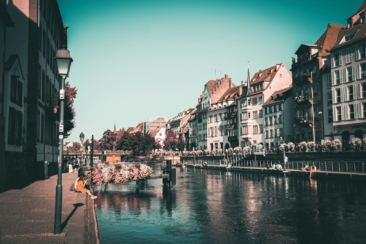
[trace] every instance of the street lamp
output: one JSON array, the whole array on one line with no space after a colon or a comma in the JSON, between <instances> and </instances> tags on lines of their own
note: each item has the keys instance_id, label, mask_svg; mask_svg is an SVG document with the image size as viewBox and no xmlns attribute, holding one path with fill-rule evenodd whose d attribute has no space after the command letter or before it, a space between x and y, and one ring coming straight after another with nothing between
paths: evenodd
<instances>
[{"instance_id":1,"label":"street lamp","mask_svg":"<svg viewBox=\"0 0 366 244\"><path fill-rule=\"evenodd\" d=\"M83 152L84 150L84 144L83 146L84 139L85 137L83 132L81 132L81 134L79 136L81 143L82 148L83 150L82 151L81 160L83 163L84 166Z\"/></svg>"},{"instance_id":2,"label":"street lamp","mask_svg":"<svg viewBox=\"0 0 366 244\"><path fill-rule=\"evenodd\" d=\"M71 64L73 60L70 55L70 51L64 48L57 51L56 57L55 57L57 64L58 72L61 77L61 86L59 98L60 100L60 110L59 133L59 146L58 169L58 176L56 190L55 216L54 223L54 233L57 234L61 233L61 223L62 201L62 181L63 147L64 117L65 82L66 77L68 77L69 72Z\"/></svg>"},{"instance_id":3,"label":"street lamp","mask_svg":"<svg viewBox=\"0 0 366 244\"><path fill-rule=\"evenodd\" d=\"M94 143L94 133L92 133L91 145L90 158L90 166L93 167L93 157Z\"/></svg>"}]
</instances>

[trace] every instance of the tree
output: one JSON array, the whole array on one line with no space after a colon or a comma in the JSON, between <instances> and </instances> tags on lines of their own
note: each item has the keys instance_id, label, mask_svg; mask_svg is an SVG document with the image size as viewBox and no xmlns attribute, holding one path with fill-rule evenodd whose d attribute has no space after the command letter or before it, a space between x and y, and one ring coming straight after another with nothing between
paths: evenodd
<instances>
[{"instance_id":1,"label":"tree","mask_svg":"<svg viewBox=\"0 0 366 244\"><path fill-rule=\"evenodd\" d=\"M65 87L65 99L66 103L64 107L64 138L67 138L70 134L73 128L75 128L75 117L76 115L74 107L74 99L76 98L77 92L76 87L71 87L69 82L66 82Z\"/></svg>"},{"instance_id":2,"label":"tree","mask_svg":"<svg viewBox=\"0 0 366 244\"><path fill-rule=\"evenodd\" d=\"M99 141L100 145L103 150L112 150L114 141L116 140L116 134L114 134L111 130L107 129L103 134L102 138Z\"/></svg>"},{"instance_id":3,"label":"tree","mask_svg":"<svg viewBox=\"0 0 366 244\"><path fill-rule=\"evenodd\" d=\"M175 150L177 147L179 143L179 141L176 134L173 130L166 130L166 137L164 141L164 147L162 147L166 150Z\"/></svg>"}]
</instances>

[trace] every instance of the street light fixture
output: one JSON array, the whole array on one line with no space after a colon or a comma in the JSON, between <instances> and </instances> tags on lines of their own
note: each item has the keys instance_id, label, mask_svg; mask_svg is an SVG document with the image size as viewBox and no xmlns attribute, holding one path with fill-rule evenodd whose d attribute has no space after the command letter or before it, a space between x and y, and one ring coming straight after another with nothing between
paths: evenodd
<instances>
[{"instance_id":1,"label":"street light fixture","mask_svg":"<svg viewBox=\"0 0 366 244\"><path fill-rule=\"evenodd\" d=\"M61 233L61 224L62 202L62 177L63 155L63 143L64 121L64 113L65 91L65 80L69 73L71 64L73 60L70 55L70 51L64 48L57 51L56 57L55 57L57 64L58 72L61 77L61 86L59 98L60 100L60 110L59 133L59 146L58 169L58 176L56 190L55 216L54 223L54 233L57 234Z\"/></svg>"},{"instance_id":2,"label":"street light fixture","mask_svg":"<svg viewBox=\"0 0 366 244\"><path fill-rule=\"evenodd\" d=\"M81 132L81 134L79 136L81 143L82 151L81 160L84 166L84 160L83 156L84 146L83 144L84 140L85 137L83 132ZM81 167L81 162L80 165Z\"/></svg>"}]
</instances>

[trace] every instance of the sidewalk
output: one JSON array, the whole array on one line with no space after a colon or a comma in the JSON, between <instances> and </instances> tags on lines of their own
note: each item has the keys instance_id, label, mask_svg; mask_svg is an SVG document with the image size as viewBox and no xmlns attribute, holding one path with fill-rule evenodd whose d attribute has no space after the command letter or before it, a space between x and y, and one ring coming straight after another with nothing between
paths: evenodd
<instances>
[{"instance_id":1,"label":"sidewalk","mask_svg":"<svg viewBox=\"0 0 366 244\"><path fill-rule=\"evenodd\" d=\"M90 243L90 239L88 235L94 234L90 231L90 222L94 220L87 217L88 213L87 208L94 208L91 198L86 198L86 194L76 193L69 190L70 186L77 177L77 173L64 173L62 176L63 193L62 198L62 217L61 222L63 231L59 234L53 234L54 228L55 200L56 193L57 175L51 176L49 179L37 181L19 190L10 190L0 194L0 214L1 218L0 225L0 243L60 243ZM97 242L96 238L90 238ZM93 227L95 223L91 223Z\"/></svg>"}]
</instances>

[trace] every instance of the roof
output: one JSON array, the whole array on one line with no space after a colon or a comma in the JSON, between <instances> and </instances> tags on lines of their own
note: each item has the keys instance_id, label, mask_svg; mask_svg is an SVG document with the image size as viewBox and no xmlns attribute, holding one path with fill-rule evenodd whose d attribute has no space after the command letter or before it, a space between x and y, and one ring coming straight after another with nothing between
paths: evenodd
<instances>
[{"instance_id":1,"label":"roof","mask_svg":"<svg viewBox=\"0 0 366 244\"><path fill-rule=\"evenodd\" d=\"M313 44L301 44L300 46L295 53L296 54L297 54L302 51L300 50L305 47L310 48L317 48L317 45Z\"/></svg>"},{"instance_id":2,"label":"roof","mask_svg":"<svg viewBox=\"0 0 366 244\"><path fill-rule=\"evenodd\" d=\"M240 86L235 87L229 88L226 91L217 102L217 103L222 102L228 100L233 100L230 98L232 98L238 93Z\"/></svg>"},{"instance_id":3,"label":"roof","mask_svg":"<svg viewBox=\"0 0 366 244\"><path fill-rule=\"evenodd\" d=\"M269 98L263 105L264 106L266 106L277 103L277 102L282 101L282 99L278 100L274 99L274 97L278 96L276 95L280 95L285 93L291 90L292 88L293 87L289 87L282 89L274 92Z\"/></svg>"},{"instance_id":4,"label":"roof","mask_svg":"<svg viewBox=\"0 0 366 244\"><path fill-rule=\"evenodd\" d=\"M143 122L140 123L136 126L132 132L134 133L139 132L143 132Z\"/></svg>"},{"instance_id":5,"label":"roof","mask_svg":"<svg viewBox=\"0 0 366 244\"><path fill-rule=\"evenodd\" d=\"M6 9L6 7L0 0L0 17L7 27L14 27L14 24Z\"/></svg>"},{"instance_id":6,"label":"roof","mask_svg":"<svg viewBox=\"0 0 366 244\"><path fill-rule=\"evenodd\" d=\"M366 0L364 0L364 1L359 8L356 13L356 14L365 9L366 9Z\"/></svg>"},{"instance_id":7,"label":"roof","mask_svg":"<svg viewBox=\"0 0 366 244\"><path fill-rule=\"evenodd\" d=\"M277 72L277 65L272 66L264 70L261 70L255 73L252 78L250 84L251 85L266 81L267 82L271 82L275 76Z\"/></svg>"},{"instance_id":8,"label":"roof","mask_svg":"<svg viewBox=\"0 0 366 244\"><path fill-rule=\"evenodd\" d=\"M364 24L359 24L352 27L353 28L345 29L341 29L339 32L336 42L337 44L331 49L333 50L349 45L366 38L365 34L366 32L366 23L362 23ZM353 34L351 33L356 33L354 37L351 40L341 43L342 39L349 34Z\"/></svg>"},{"instance_id":9,"label":"roof","mask_svg":"<svg viewBox=\"0 0 366 244\"><path fill-rule=\"evenodd\" d=\"M333 24L329 23L326 30L325 31L315 43L317 45L321 47L320 52L321 55L323 56L327 56L330 54L326 51L328 50L330 50L337 44L335 43L340 43L336 40L339 38L337 38L340 31L345 28L345 26L336 24Z\"/></svg>"}]
</instances>

